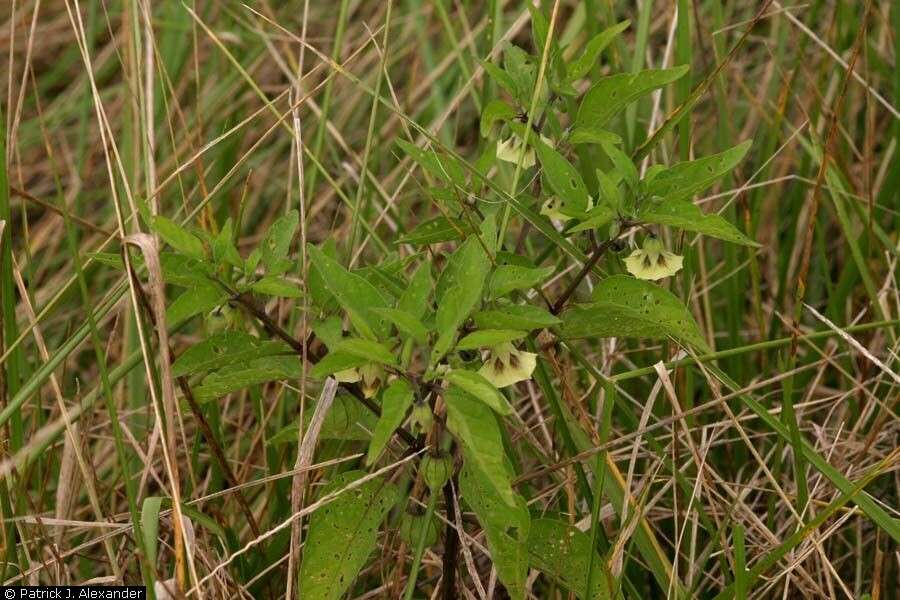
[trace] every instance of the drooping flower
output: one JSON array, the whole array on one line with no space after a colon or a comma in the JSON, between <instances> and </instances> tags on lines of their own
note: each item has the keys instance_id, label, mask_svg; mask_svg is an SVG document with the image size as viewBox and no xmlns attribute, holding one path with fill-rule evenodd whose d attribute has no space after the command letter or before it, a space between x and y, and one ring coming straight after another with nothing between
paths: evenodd
<instances>
[{"instance_id":1,"label":"drooping flower","mask_svg":"<svg viewBox=\"0 0 900 600\"><path fill-rule=\"evenodd\" d=\"M512 134L508 139L499 141L496 148L496 157L500 160L514 164L518 164L521 156L523 170L535 166L535 152L533 148L526 148L522 139L517 134ZM553 147L553 141L541 134L540 139L546 144Z\"/></svg>"},{"instance_id":2,"label":"drooping flower","mask_svg":"<svg viewBox=\"0 0 900 600\"><path fill-rule=\"evenodd\" d=\"M384 372L381 366L375 363L368 363L357 368L351 368L335 372L333 376L335 380L341 383L361 383L361 390L366 398L371 398L377 393L384 380Z\"/></svg>"},{"instance_id":3,"label":"drooping flower","mask_svg":"<svg viewBox=\"0 0 900 600\"><path fill-rule=\"evenodd\" d=\"M659 240L653 237L649 237L644 240L643 248L634 250L624 261L628 272L640 279L655 281L665 277L671 276L681 270L683 263L683 257L665 250Z\"/></svg>"},{"instance_id":4,"label":"drooping flower","mask_svg":"<svg viewBox=\"0 0 900 600\"><path fill-rule=\"evenodd\" d=\"M485 361L478 373L498 388L506 387L530 378L536 366L536 354L516 349L511 342L505 342L491 348Z\"/></svg>"},{"instance_id":5,"label":"drooping flower","mask_svg":"<svg viewBox=\"0 0 900 600\"><path fill-rule=\"evenodd\" d=\"M557 196L551 196L542 204L540 214L552 219L564 222L567 221L573 217L562 212L562 208L563 204L562 199ZM588 198L588 203L583 212L587 213L593 209L593 202L591 198Z\"/></svg>"}]
</instances>

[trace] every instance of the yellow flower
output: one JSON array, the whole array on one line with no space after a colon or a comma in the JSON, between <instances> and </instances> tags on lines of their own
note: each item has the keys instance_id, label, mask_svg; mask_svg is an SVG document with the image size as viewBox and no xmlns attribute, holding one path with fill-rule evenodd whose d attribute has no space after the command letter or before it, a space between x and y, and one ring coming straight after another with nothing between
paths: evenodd
<instances>
[{"instance_id":1,"label":"yellow flower","mask_svg":"<svg viewBox=\"0 0 900 600\"><path fill-rule=\"evenodd\" d=\"M513 133L507 140L502 140L497 144L496 151L496 157L500 160L514 164L518 164L521 156L522 162L522 168L527 169L535 166L535 153L533 148L525 148L522 139ZM542 135L539 138L546 144L552 147L554 143L548 138Z\"/></svg>"},{"instance_id":2,"label":"yellow flower","mask_svg":"<svg viewBox=\"0 0 900 600\"><path fill-rule=\"evenodd\" d=\"M558 196L550 196L542 205L540 212L541 214L551 219L565 222L572 218L572 216L564 214L561 210L563 202ZM588 198L588 204L583 212L588 213L593 207L593 203L591 198Z\"/></svg>"},{"instance_id":3,"label":"yellow flower","mask_svg":"<svg viewBox=\"0 0 900 600\"><path fill-rule=\"evenodd\" d=\"M384 372L381 366L375 363L369 363L360 367L359 370L362 382L362 390L365 397L370 398L374 396L378 391L384 379Z\"/></svg>"},{"instance_id":4,"label":"yellow flower","mask_svg":"<svg viewBox=\"0 0 900 600\"><path fill-rule=\"evenodd\" d=\"M479 370L478 373L498 388L506 387L530 378L536 366L536 354L517 350L509 341L492 348L489 352L487 359Z\"/></svg>"},{"instance_id":5,"label":"yellow flower","mask_svg":"<svg viewBox=\"0 0 900 600\"><path fill-rule=\"evenodd\" d=\"M628 272L640 279L655 281L676 274L683 266L683 257L665 250L657 238L646 238L642 249L636 249L624 261Z\"/></svg>"},{"instance_id":6,"label":"yellow flower","mask_svg":"<svg viewBox=\"0 0 900 600\"><path fill-rule=\"evenodd\" d=\"M335 380L341 383L361 383L361 388L363 393L366 398L370 398L375 395L383 382L384 378L384 372L381 366L375 363L369 363L357 368L351 368L335 372L333 376Z\"/></svg>"}]
</instances>

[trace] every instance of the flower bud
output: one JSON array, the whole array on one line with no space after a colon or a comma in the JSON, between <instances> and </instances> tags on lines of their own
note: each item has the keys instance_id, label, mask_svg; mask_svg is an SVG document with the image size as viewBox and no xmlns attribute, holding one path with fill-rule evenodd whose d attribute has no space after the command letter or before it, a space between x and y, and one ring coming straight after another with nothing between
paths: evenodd
<instances>
[{"instance_id":1,"label":"flower bud","mask_svg":"<svg viewBox=\"0 0 900 600\"><path fill-rule=\"evenodd\" d=\"M411 507L403 516L400 524L399 533L402 540L408 545L412 547L416 547L422 534L423 528L427 528L425 535L425 547L434 545L437 541L438 537L438 526L434 517L428 519L422 509L418 507Z\"/></svg>"},{"instance_id":2,"label":"flower bud","mask_svg":"<svg viewBox=\"0 0 900 600\"><path fill-rule=\"evenodd\" d=\"M442 451L434 454L426 454L421 462L420 467L424 481L432 493L438 493L449 479L452 474L454 466L452 457L446 452Z\"/></svg>"}]
</instances>

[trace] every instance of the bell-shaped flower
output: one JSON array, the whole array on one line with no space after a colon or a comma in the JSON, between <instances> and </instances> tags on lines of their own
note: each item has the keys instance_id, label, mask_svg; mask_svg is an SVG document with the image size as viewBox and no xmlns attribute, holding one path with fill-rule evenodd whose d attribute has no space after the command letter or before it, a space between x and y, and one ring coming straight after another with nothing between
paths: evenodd
<instances>
[{"instance_id":1,"label":"bell-shaped flower","mask_svg":"<svg viewBox=\"0 0 900 600\"><path fill-rule=\"evenodd\" d=\"M363 393L366 398L371 398L376 394L384 381L385 375L383 368L378 363L368 363L358 368L361 379L361 386Z\"/></svg>"},{"instance_id":2,"label":"bell-shaped flower","mask_svg":"<svg viewBox=\"0 0 900 600\"><path fill-rule=\"evenodd\" d=\"M525 147L522 138L513 133L508 139L499 141L496 148L496 157L500 160L514 164L518 164L521 157L523 170L535 166L535 152L533 148ZM554 142L541 134L540 138L544 143L552 147Z\"/></svg>"},{"instance_id":3,"label":"bell-shaped flower","mask_svg":"<svg viewBox=\"0 0 900 600\"><path fill-rule=\"evenodd\" d=\"M521 381L530 379L536 365L536 354L518 350L509 341L491 348L485 361L478 373L498 388L506 387Z\"/></svg>"},{"instance_id":4,"label":"bell-shaped flower","mask_svg":"<svg viewBox=\"0 0 900 600\"><path fill-rule=\"evenodd\" d=\"M655 281L665 277L671 276L678 272L683 267L683 257L665 250L658 239L650 237L645 240L642 248L634 250L624 261L627 271L639 279Z\"/></svg>"},{"instance_id":5,"label":"bell-shaped flower","mask_svg":"<svg viewBox=\"0 0 900 600\"><path fill-rule=\"evenodd\" d=\"M361 377L358 368L349 368L334 373L333 376L336 381L340 383L356 383L360 381Z\"/></svg>"}]
</instances>

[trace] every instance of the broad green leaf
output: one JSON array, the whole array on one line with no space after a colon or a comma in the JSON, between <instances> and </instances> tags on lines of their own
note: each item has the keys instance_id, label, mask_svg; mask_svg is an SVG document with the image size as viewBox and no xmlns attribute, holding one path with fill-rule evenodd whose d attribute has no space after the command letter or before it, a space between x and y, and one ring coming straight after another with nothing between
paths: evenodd
<instances>
[{"instance_id":1,"label":"broad green leaf","mask_svg":"<svg viewBox=\"0 0 900 600\"><path fill-rule=\"evenodd\" d=\"M342 321L340 317L333 315L320 320L314 321L311 325L313 331L315 335L330 351L334 351L342 338L343 340L343 332Z\"/></svg>"},{"instance_id":2,"label":"broad green leaf","mask_svg":"<svg viewBox=\"0 0 900 600\"><path fill-rule=\"evenodd\" d=\"M529 136L535 148L541 164L543 175L552 190L562 201L559 211L568 216L576 217L587 211L590 207L591 200L587 189L581 176L574 166L558 152L545 143L537 136Z\"/></svg>"},{"instance_id":3,"label":"broad green leaf","mask_svg":"<svg viewBox=\"0 0 900 600\"><path fill-rule=\"evenodd\" d=\"M212 285L210 278L213 274L213 267L205 262L180 253L166 252L160 254L160 262L164 279L167 284L190 288L205 285Z\"/></svg>"},{"instance_id":4,"label":"broad green leaf","mask_svg":"<svg viewBox=\"0 0 900 600\"><path fill-rule=\"evenodd\" d=\"M142 504L140 519L142 534L145 544L146 557L149 565L157 566L157 555L159 536L159 516L162 504L163 498L155 496L145 498Z\"/></svg>"},{"instance_id":5,"label":"broad green leaf","mask_svg":"<svg viewBox=\"0 0 900 600\"><path fill-rule=\"evenodd\" d=\"M689 201L677 200L664 200L657 202L649 202L638 212L638 219L644 222L666 225L700 233L734 243L758 247L757 243L748 237L728 221L717 214L704 214L699 207Z\"/></svg>"},{"instance_id":6,"label":"broad green leaf","mask_svg":"<svg viewBox=\"0 0 900 600\"><path fill-rule=\"evenodd\" d=\"M498 329L480 329L469 334L464 337L457 343L456 348L459 350L471 350L481 348L489 348L503 343L520 339L526 336L528 332L520 330Z\"/></svg>"},{"instance_id":7,"label":"broad green leaf","mask_svg":"<svg viewBox=\"0 0 900 600\"><path fill-rule=\"evenodd\" d=\"M515 82L511 76L499 66L487 61L480 61L485 70L494 82L504 89L509 94L515 98L516 96L516 86Z\"/></svg>"},{"instance_id":8,"label":"broad green leaf","mask_svg":"<svg viewBox=\"0 0 900 600\"><path fill-rule=\"evenodd\" d=\"M486 404L457 387L451 386L446 390L444 397L447 407L447 427L461 442L466 461L471 461L484 475L503 503L513 508L517 507L516 496L510 484L511 474L506 464L501 432L494 413Z\"/></svg>"},{"instance_id":9,"label":"broad green leaf","mask_svg":"<svg viewBox=\"0 0 900 600\"><path fill-rule=\"evenodd\" d=\"M375 312L389 321L397 327L398 331L420 343L424 343L427 341L428 331L424 325L419 320L403 310L388 308L375 308Z\"/></svg>"},{"instance_id":10,"label":"broad green leaf","mask_svg":"<svg viewBox=\"0 0 900 600\"><path fill-rule=\"evenodd\" d=\"M166 313L167 324L174 325L196 315L205 313L224 303L228 298L228 294L218 287L211 285L205 285L198 287L190 288L185 291L168 306Z\"/></svg>"},{"instance_id":11,"label":"broad green leaf","mask_svg":"<svg viewBox=\"0 0 900 600\"><path fill-rule=\"evenodd\" d=\"M519 47L510 45L504 50L504 69L514 83L515 89L514 95L520 105L526 106L530 104L535 85L537 73L537 66L533 58Z\"/></svg>"},{"instance_id":12,"label":"broad green leaf","mask_svg":"<svg viewBox=\"0 0 900 600\"><path fill-rule=\"evenodd\" d=\"M459 481L462 500L472 508L485 532L492 563L497 570L498 577L504 585L512 600L525 600L525 583L528 567L527 541L530 527L530 515L526 504L520 496L516 495L516 508L512 509L500 498L487 478L473 465L466 462L460 472Z\"/></svg>"},{"instance_id":13,"label":"broad green leaf","mask_svg":"<svg viewBox=\"0 0 900 600\"><path fill-rule=\"evenodd\" d=\"M626 20L610 27L599 33L589 40L582 55L570 63L567 67L567 75L570 80L580 79L586 76L596 62L601 53L615 38L620 33L630 26L630 21Z\"/></svg>"},{"instance_id":14,"label":"broad green leaf","mask_svg":"<svg viewBox=\"0 0 900 600\"><path fill-rule=\"evenodd\" d=\"M477 372L464 369L453 369L445 375L445 379L450 383L457 386L475 398L481 401L500 415L509 415L513 413L512 407L500 391L490 382Z\"/></svg>"},{"instance_id":15,"label":"broad green leaf","mask_svg":"<svg viewBox=\"0 0 900 600\"><path fill-rule=\"evenodd\" d=\"M192 346L182 353L173 364L173 376L178 377L209 371L238 363L245 363L252 360L269 356L292 353L291 349L284 342L263 340L249 334L237 331L228 331L215 334L204 340Z\"/></svg>"},{"instance_id":16,"label":"broad green leaf","mask_svg":"<svg viewBox=\"0 0 900 600\"><path fill-rule=\"evenodd\" d=\"M660 196L666 201L688 200L695 194L703 191L724 175L734 169L744 157L752 144L752 140L748 140L721 153L691 161L681 162L669 168L656 172L653 178L645 182L645 191L648 196Z\"/></svg>"},{"instance_id":17,"label":"broad green leaf","mask_svg":"<svg viewBox=\"0 0 900 600\"><path fill-rule=\"evenodd\" d=\"M428 311L429 304L428 301L432 291L433 283L431 273L431 259L422 262L416 271L410 279L409 283L398 300L396 308L403 311L417 319L421 319Z\"/></svg>"},{"instance_id":18,"label":"broad green leaf","mask_svg":"<svg viewBox=\"0 0 900 600\"><path fill-rule=\"evenodd\" d=\"M371 361L367 357L363 357L345 352L336 350L331 352L317 362L314 367L310 370L309 374L312 378L321 379L329 375L352 368L356 368L364 365Z\"/></svg>"},{"instance_id":19,"label":"broad green leaf","mask_svg":"<svg viewBox=\"0 0 900 600\"><path fill-rule=\"evenodd\" d=\"M576 594L581 600L605 600L613 598L617 586L605 562L596 552L588 535L572 525L556 519L542 518L532 521L527 541L530 564L544 573L549 577ZM591 558L593 552L594 574L591 591L587 589Z\"/></svg>"},{"instance_id":20,"label":"broad green leaf","mask_svg":"<svg viewBox=\"0 0 900 600\"><path fill-rule=\"evenodd\" d=\"M584 124L573 127L569 137L570 144L600 144L604 143L615 144L621 144L622 140L620 136L601 128L592 127L590 124Z\"/></svg>"},{"instance_id":21,"label":"broad green leaf","mask_svg":"<svg viewBox=\"0 0 900 600\"><path fill-rule=\"evenodd\" d=\"M250 288L253 292L276 297L291 298L298 298L302 297L302 290L294 284L286 280L280 276L269 275L262 278L252 284Z\"/></svg>"},{"instance_id":22,"label":"broad green leaf","mask_svg":"<svg viewBox=\"0 0 900 600\"><path fill-rule=\"evenodd\" d=\"M496 298L504 296L515 290L529 289L538 285L553 273L554 267L548 267L530 268L513 265L501 265L496 268L492 274L488 288L488 298Z\"/></svg>"},{"instance_id":23,"label":"broad green leaf","mask_svg":"<svg viewBox=\"0 0 900 600\"><path fill-rule=\"evenodd\" d=\"M262 264L266 267L269 274L280 274L286 271L290 263L286 262L292 241L299 224L299 214L297 210L292 210L276 220L270 227L260 247L262 254Z\"/></svg>"},{"instance_id":24,"label":"broad green leaf","mask_svg":"<svg viewBox=\"0 0 900 600\"><path fill-rule=\"evenodd\" d=\"M388 347L378 342L359 338L344 338L338 344L336 350L350 355L365 359L369 362L376 362L387 365L392 365L396 364L396 360L393 354Z\"/></svg>"},{"instance_id":25,"label":"broad green leaf","mask_svg":"<svg viewBox=\"0 0 900 600\"><path fill-rule=\"evenodd\" d=\"M525 304L521 305L502 305L500 309L486 310L477 313L472 317L477 327L483 329L515 329L531 331L531 330L552 327L558 324L562 321L543 308L531 305Z\"/></svg>"},{"instance_id":26,"label":"broad green leaf","mask_svg":"<svg viewBox=\"0 0 900 600\"><path fill-rule=\"evenodd\" d=\"M205 259L206 254L203 242L196 236L174 222L163 216L155 216L152 220L153 228L165 242L174 249L190 257L201 261Z\"/></svg>"},{"instance_id":27,"label":"broad green leaf","mask_svg":"<svg viewBox=\"0 0 900 600\"><path fill-rule=\"evenodd\" d=\"M370 338L382 338L387 336L389 329L388 323L371 309L381 307L389 307L386 299L373 285L364 278L347 270L336 260L328 256L322 250L312 245L308 245L308 254L314 267L321 277L323 284L347 313L354 327L364 336Z\"/></svg>"},{"instance_id":28,"label":"broad green leaf","mask_svg":"<svg viewBox=\"0 0 900 600\"><path fill-rule=\"evenodd\" d=\"M704 352L708 351L708 347L690 312L675 295L656 284L624 275L615 275L599 282L594 289L592 303L575 306L563 314L562 336L570 338L589 337L634 337L663 338L669 336L691 345Z\"/></svg>"},{"instance_id":29,"label":"broad green leaf","mask_svg":"<svg viewBox=\"0 0 900 600\"><path fill-rule=\"evenodd\" d=\"M332 501L314 512L311 516L300 569L298 596L318 600L338 600L344 596L376 547L378 528L385 517L401 497L398 488L381 478L376 478L339 495ZM322 497L338 491L365 476L366 472L352 471L336 476L322 492Z\"/></svg>"},{"instance_id":30,"label":"broad green leaf","mask_svg":"<svg viewBox=\"0 0 900 600\"><path fill-rule=\"evenodd\" d=\"M616 146L604 141L601 145L618 172L621 173L628 187L633 190L637 188L639 177L639 172L629 156Z\"/></svg>"},{"instance_id":31,"label":"broad green leaf","mask_svg":"<svg viewBox=\"0 0 900 600\"><path fill-rule=\"evenodd\" d=\"M436 327L438 338L433 347L430 360L432 366L436 365L453 346L456 340L457 330L480 302L486 277L490 269L490 262L478 239L472 235L451 256L439 282L436 318Z\"/></svg>"},{"instance_id":32,"label":"broad green leaf","mask_svg":"<svg viewBox=\"0 0 900 600\"><path fill-rule=\"evenodd\" d=\"M459 219L451 219L441 216L416 225L413 230L397 239L396 244L426 245L462 239L466 235L472 231L469 224Z\"/></svg>"},{"instance_id":33,"label":"broad green leaf","mask_svg":"<svg viewBox=\"0 0 900 600\"><path fill-rule=\"evenodd\" d=\"M194 391L196 397L199 402L206 402L236 391L258 384L279 380L296 379L301 377L301 366L299 358L295 356L271 356L243 363L235 364L223 368L206 376Z\"/></svg>"},{"instance_id":34,"label":"broad green leaf","mask_svg":"<svg viewBox=\"0 0 900 600\"><path fill-rule=\"evenodd\" d=\"M516 116L516 111L502 100L496 99L488 103L482 111L480 126L480 132L483 137L488 137L494 124L497 120L506 121L513 120Z\"/></svg>"},{"instance_id":35,"label":"broad green leaf","mask_svg":"<svg viewBox=\"0 0 900 600\"><path fill-rule=\"evenodd\" d=\"M654 69L640 71L636 73L623 73L600 78L586 93L578 110L575 123L577 127L602 128L622 109L644 95L678 79L688 72L689 66L681 66L676 68L658 70Z\"/></svg>"},{"instance_id":36,"label":"broad green leaf","mask_svg":"<svg viewBox=\"0 0 900 600\"><path fill-rule=\"evenodd\" d=\"M595 229L605 226L614 220L618 214L615 208L604 202L587 213L584 220L570 230L573 233Z\"/></svg>"},{"instance_id":37,"label":"broad green leaf","mask_svg":"<svg viewBox=\"0 0 900 600\"><path fill-rule=\"evenodd\" d=\"M373 429L370 443L366 460L366 465L372 465L378 458L386 446L393 434L402 424L409 408L413 404L414 392L405 379L397 379L383 391L382 399L381 415Z\"/></svg>"},{"instance_id":38,"label":"broad green leaf","mask_svg":"<svg viewBox=\"0 0 900 600\"><path fill-rule=\"evenodd\" d=\"M376 416L354 397L348 394L338 394L324 418L319 434L320 439L352 441L368 441L376 422ZM276 446L286 444L296 444L298 440L298 427L297 423L291 423L280 430L268 439L267 444L271 446ZM313 415L313 410L307 409L304 416L304 427L307 431Z\"/></svg>"}]
</instances>

